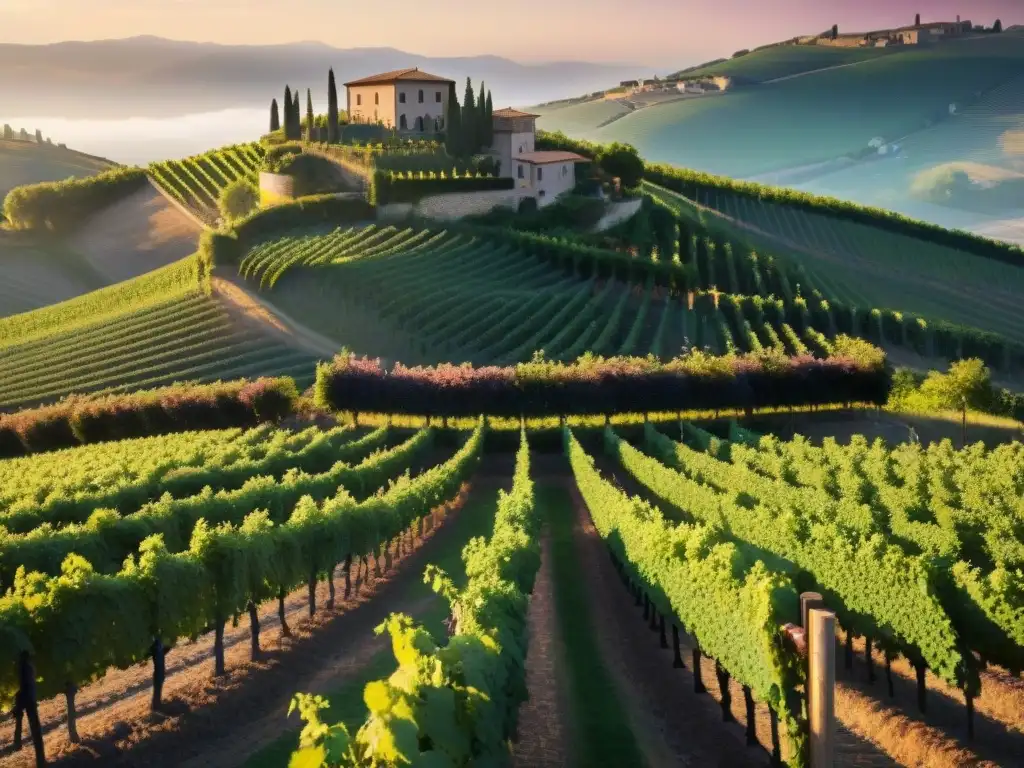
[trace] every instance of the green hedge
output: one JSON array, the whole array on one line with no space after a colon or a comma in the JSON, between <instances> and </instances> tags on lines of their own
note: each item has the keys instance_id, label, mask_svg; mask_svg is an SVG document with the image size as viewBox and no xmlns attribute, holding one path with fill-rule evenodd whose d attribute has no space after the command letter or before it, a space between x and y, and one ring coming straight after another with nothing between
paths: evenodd
<instances>
[{"instance_id":1,"label":"green hedge","mask_svg":"<svg viewBox=\"0 0 1024 768\"><path fill-rule=\"evenodd\" d=\"M57 404L0 415L0 457L5 458L99 442L178 432L254 425L263 422L275 422L295 413L299 395L295 382L288 377L232 381L201 385L179 385L127 394L69 398Z\"/></svg>"},{"instance_id":2,"label":"green hedge","mask_svg":"<svg viewBox=\"0 0 1024 768\"><path fill-rule=\"evenodd\" d=\"M406 178L394 176L388 171L376 170L371 177L369 200L374 205L384 205L392 203L415 203L427 196L433 195L481 191L510 190L515 189L515 180L509 177L479 176L450 176L446 178L430 177L418 178L414 177Z\"/></svg>"},{"instance_id":3,"label":"green hedge","mask_svg":"<svg viewBox=\"0 0 1024 768\"><path fill-rule=\"evenodd\" d=\"M94 213L146 184L146 172L141 167L118 168L87 178L72 178L57 182L47 182L17 187L8 192L4 202L4 213L11 228L22 230L47 230L59 233L68 232L83 222Z\"/></svg>"},{"instance_id":4,"label":"green hedge","mask_svg":"<svg viewBox=\"0 0 1024 768\"><path fill-rule=\"evenodd\" d=\"M952 230L890 211L835 198L814 195L790 189L737 180L664 164L649 164L645 164L645 179L693 199L702 191L723 191L747 198L804 209L814 213L848 220L992 259L1016 265L1024 264L1024 253L1020 247L993 240L961 230ZM537 149L560 149L595 157L603 145L588 141L573 139L562 134L539 131L537 137Z\"/></svg>"}]
</instances>

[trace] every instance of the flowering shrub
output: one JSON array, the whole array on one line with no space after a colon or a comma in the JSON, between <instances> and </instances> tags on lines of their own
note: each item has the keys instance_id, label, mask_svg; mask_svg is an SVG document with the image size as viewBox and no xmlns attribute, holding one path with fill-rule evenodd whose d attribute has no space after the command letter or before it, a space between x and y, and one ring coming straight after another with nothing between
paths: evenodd
<instances>
[{"instance_id":1,"label":"flowering shrub","mask_svg":"<svg viewBox=\"0 0 1024 768\"><path fill-rule=\"evenodd\" d=\"M807 355L790 358L770 351L755 354L718 357L697 352L664 363L652 358L605 358L586 356L568 364L537 357L529 362L507 367L443 364L431 367L406 367L398 363L389 372L376 360L342 353L331 364L322 364L317 371L316 403L336 410L404 414L458 416L484 414L496 416L536 416L765 407L856 402L882 404L887 400L890 378L883 353L869 344L840 342L850 352L821 360Z\"/></svg>"}]
</instances>

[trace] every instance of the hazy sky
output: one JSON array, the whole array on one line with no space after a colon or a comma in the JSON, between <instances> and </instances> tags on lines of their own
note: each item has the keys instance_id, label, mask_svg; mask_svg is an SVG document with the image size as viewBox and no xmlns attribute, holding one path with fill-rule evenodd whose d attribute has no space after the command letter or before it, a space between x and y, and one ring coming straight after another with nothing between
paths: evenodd
<instances>
[{"instance_id":1,"label":"hazy sky","mask_svg":"<svg viewBox=\"0 0 1024 768\"><path fill-rule=\"evenodd\" d=\"M912 23L915 12L921 12L923 21L962 18L989 25L999 16L1005 26L1024 22L1024 0L518 0L512 3L475 0L113 0L0 0L0 42L39 43L124 37L143 34L224 43L275 43L316 40L340 47L389 46L424 55L460 55L493 54L524 61L577 60L638 62L661 68L683 66L788 37L819 32L836 23L846 32Z\"/></svg>"}]
</instances>

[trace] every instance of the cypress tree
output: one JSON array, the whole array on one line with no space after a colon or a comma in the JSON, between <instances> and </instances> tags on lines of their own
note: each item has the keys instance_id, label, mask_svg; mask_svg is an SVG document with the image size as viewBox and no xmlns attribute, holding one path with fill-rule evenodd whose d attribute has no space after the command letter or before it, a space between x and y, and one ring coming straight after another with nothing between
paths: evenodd
<instances>
[{"instance_id":1,"label":"cypress tree","mask_svg":"<svg viewBox=\"0 0 1024 768\"><path fill-rule=\"evenodd\" d=\"M306 139L307 143L311 143L314 141L315 121L311 97L311 92L309 88L307 88L307 116Z\"/></svg>"},{"instance_id":2,"label":"cypress tree","mask_svg":"<svg viewBox=\"0 0 1024 768\"><path fill-rule=\"evenodd\" d=\"M477 128L478 122L474 94L471 79L467 77L465 96L462 107L461 122L461 137L460 144L464 155L473 155L477 150Z\"/></svg>"},{"instance_id":3,"label":"cypress tree","mask_svg":"<svg viewBox=\"0 0 1024 768\"><path fill-rule=\"evenodd\" d=\"M284 96L283 109L283 125L285 138L290 140L292 129L292 102L290 86L286 85Z\"/></svg>"},{"instance_id":4,"label":"cypress tree","mask_svg":"<svg viewBox=\"0 0 1024 768\"><path fill-rule=\"evenodd\" d=\"M292 112L293 140L297 140L301 139L301 106L298 88L293 93L293 107Z\"/></svg>"},{"instance_id":5,"label":"cypress tree","mask_svg":"<svg viewBox=\"0 0 1024 768\"><path fill-rule=\"evenodd\" d=\"M280 130L280 121L278 104L275 97L272 101L270 115L270 132L274 132Z\"/></svg>"},{"instance_id":6,"label":"cypress tree","mask_svg":"<svg viewBox=\"0 0 1024 768\"><path fill-rule=\"evenodd\" d=\"M917 13L915 17L915 26L920 26L921 22L921 18L919 13Z\"/></svg>"},{"instance_id":7,"label":"cypress tree","mask_svg":"<svg viewBox=\"0 0 1024 768\"><path fill-rule=\"evenodd\" d=\"M449 88L449 96L445 128L446 132L446 150L451 157L458 157L462 155L461 136L462 131L461 110L456 94L454 84Z\"/></svg>"},{"instance_id":8,"label":"cypress tree","mask_svg":"<svg viewBox=\"0 0 1024 768\"><path fill-rule=\"evenodd\" d=\"M481 80L476 112L476 126L475 143L478 152L489 144L486 139L487 127L486 100L485 95L486 93L485 82Z\"/></svg>"},{"instance_id":9,"label":"cypress tree","mask_svg":"<svg viewBox=\"0 0 1024 768\"><path fill-rule=\"evenodd\" d=\"M328 93L328 112L327 123L328 137L327 139L329 143L336 143L339 138L339 120L338 97L334 72L332 67L329 72Z\"/></svg>"},{"instance_id":10,"label":"cypress tree","mask_svg":"<svg viewBox=\"0 0 1024 768\"><path fill-rule=\"evenodd\" d=\"M35 136L36 142L39 144L43 144L44 140L40 129L36 129Z\"/></svg>"},{"instance_id":11,"label":"cypress tree","mask_svg":"<svg viewBox=\"0 0 1024 768\"><path fill-rule=\"evenodd\" d=\"M8 140L13 139L14 134L13 130L9 124L4 124L3 129L3 138Z\"/></svg>"},{"instance_id":12,"label":"cypress tree","mask_svg":"<svg viewBox=\"0 0 1024 768\"><path fill-rule=\"evenodd\" d=\"M490 90L488 90L486 98L485 115L485 129L484 138L485 136L484 147L490 147L493 143L493 104Z\"/></svg>"},{"instance_id":13,"label":"cypress tree","mask_svg":"<svg viewBox=\"0 0 1024 768\"><path fill-rule=\"evenodd\" d=\"M996 33L1000 33L1003 31L1003 27L1002 23L1000 19L996 19L993 26L993 31Z\"/></svg>"}]
</instances>

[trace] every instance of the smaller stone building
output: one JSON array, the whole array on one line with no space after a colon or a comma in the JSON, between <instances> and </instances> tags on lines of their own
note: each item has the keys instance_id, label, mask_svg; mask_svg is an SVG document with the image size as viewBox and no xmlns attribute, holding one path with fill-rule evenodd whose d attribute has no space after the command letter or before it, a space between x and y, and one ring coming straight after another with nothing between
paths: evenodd
<instances>
[{"instance_id":1,"label":"smaller stone building","mask_svg":"<svg viewBox=\"0 0 1024 768\"><path fill-rule=\"evenodd\" d=\"M523 196L532 196L536 198L539 208L551 203L560 195L572 191L576 184L576 164L590 162L587 158L572 152L564 151L535 151L518 155L514 158L517 187Z\"/></svg>"}]
</instances>

